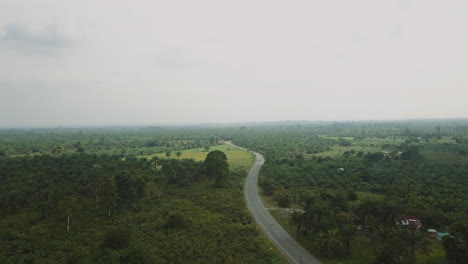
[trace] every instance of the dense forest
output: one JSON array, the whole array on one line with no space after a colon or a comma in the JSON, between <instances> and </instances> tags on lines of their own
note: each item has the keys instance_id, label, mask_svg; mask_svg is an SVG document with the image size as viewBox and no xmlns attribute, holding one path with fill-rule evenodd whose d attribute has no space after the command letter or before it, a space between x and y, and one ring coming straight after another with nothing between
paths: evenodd
<instances>
[{"instance_id":1,"label":"dense forest","mask_svg":"<svg viewBox=\"0 0 468 264\"><path fill-rule=\"evenodd\" d=\"M466 242L468 219L468 123L463 120L391 122L354 122L323 124L302 124L282 126L244 127L228 136L234 143L262 152L267 160L261 171L260 185L265 195L275 202L278 207L290 209L286 216L277 211L271 211L286 228L294 229L294 235L311 251L331 263L465 263L468 259L468 248ZM419 220L423 225L416 230L397 225L407 215ZM439 242L425 231L432 228L440 233L450 234Z\"/></svg>"},{"instance_id":2,"label":"dense forest","mask_svg":"<svg viewBox=\"0 0 468 264\"><path fill-rule=\"evenodd\" d=\"M222 140L229 140L236 144L262 153L267 160L261 170L259 184L263 191L265 204L276 218L299 242L326 263L466 263L468 254L468 120L424 120L420 121L357 122L291 122L198 127L82 128L0 130L0 263L285 263L284 259L265 238L252 220L244 204L242 182L253 161L251 154L219 145ZM401 220L410 216L421 221L419 228L404 228Z\"/></svg>"},{"instance_id":3,"label":"dense forest","mask_svg":"<svg viewBox=\"0 0 468 264\"><path fill-rule=\"evenodd\" d=\"M225 153L218 150L208 151L211 145L216 145L215 137L203 130L163 129L145 129L116 129L94 130L52 130L2 131L0 166L0 263L284 263L283 258L274 250L253 223L244 204L241 185L247 169L252 163L251 153L237 151L249 162L230 167ZM200 147L196 152L207 157L202 162L191 159L176 159L169 154L165 157L140 158L135 155L172 152Z\"/></svg>"}]
</instances>

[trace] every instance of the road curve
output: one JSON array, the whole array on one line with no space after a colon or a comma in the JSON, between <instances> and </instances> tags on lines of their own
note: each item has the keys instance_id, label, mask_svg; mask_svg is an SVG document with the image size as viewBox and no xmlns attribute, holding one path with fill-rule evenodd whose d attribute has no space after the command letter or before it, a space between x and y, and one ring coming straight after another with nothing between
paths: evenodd
<instances>
[{"instance_id":1,"label":"road curve","mask_svg":"<svg viewBox=\"0 0 468 264\"><path fill-rule=\"evenodd\" d=\"M252 152L255 156L256 160L247 177L244 188L244 193L247 206L252 216L263 231L272 242L288 259L290 263L305 264L322 264L319 260L312 255L290 236L272 216L265 207L259 195L257 185L259 172L261 167L264 163L264 158L260 153ZM237 146L227 141L226 143L244 150L246 149Z\"/></svg>"}]
</instances>

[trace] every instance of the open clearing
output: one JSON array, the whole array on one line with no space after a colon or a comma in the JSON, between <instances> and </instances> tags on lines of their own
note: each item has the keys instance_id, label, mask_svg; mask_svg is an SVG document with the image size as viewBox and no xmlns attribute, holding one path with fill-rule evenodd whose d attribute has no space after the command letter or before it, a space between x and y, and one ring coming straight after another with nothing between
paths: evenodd
<instances>
[{"instance_id":1,"label":"open clearing","mask_svg":"<svg viewBox=\"0 0 468 264\"><path fill-rule=\"evenodd\" d=\"M185 150L181 150L181 155L179 156L176 155L177 151L172 152L171 156L167 157L165 153L160 153L149 155L143 155L138 158L146 158L150 159L153 157L167 158L180 159L193 159L199 161L203 161L206 157L209 152L214 150L218 150L223 151L226 155L231 169L245 169L246 171L253 165L254 161L254 156L250 153L228 145L219 145L215 146L211 146L208 152L203 148L189 149Z\"/></svg>"}]
</instances>

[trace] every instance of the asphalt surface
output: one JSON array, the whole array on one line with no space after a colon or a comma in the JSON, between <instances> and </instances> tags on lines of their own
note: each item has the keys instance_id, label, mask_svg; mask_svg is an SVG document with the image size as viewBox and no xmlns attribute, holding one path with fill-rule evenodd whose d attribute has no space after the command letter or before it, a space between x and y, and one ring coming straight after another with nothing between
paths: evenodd
<instances>
[{"instance_id":1,"label":"asphalt surface","mask_svg":"<svg viewBox=\"0 0 468 264\"><path fill-rule=\"evenodd\" d=\"M259 195L257 185L259 172L261 167L264 163L264 158L260 153L252 152L256 155L256 160L247 177L244 190L244 193L247 206L252 216L263 231L272 242L288 259L290 263L305 264L322 264L319 260L312 255L291 237L271 215L265 207Z\"/></svg>"}]
</instances>

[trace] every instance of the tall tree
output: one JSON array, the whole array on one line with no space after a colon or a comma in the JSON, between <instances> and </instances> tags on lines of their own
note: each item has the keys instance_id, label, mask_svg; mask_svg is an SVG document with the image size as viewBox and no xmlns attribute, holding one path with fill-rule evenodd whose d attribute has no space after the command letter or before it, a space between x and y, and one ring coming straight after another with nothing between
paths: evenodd
<instances>
[{"instance_id":1,"label":"tall tree","mask_svg":"<svg viewBox=\"0 0 468 264\"><path fill-rule=\"evenodd\" d=\"M468 220L456 222L449 227L449 230L451 235L444 238L443 244L445 249L447 253L447 257L451 263L456 264L466 263L466 260L468 260Z\"/></svg>"},{"instance_id":2,"label":"tall tree","mask_svg":"<svg viewBox=\"0 0 468 264\"><path fill-rule=\"evenodd\" d=\"M215 180L215 186L221 186L226 181L229 176L229 167L228 163L227 158L224 152L217 150L209 152L205 160L205 164L208 178Z\"/></svg>"},{"instance_id":3,"label":"tall tree","mask_svg":"<svg viewBox=\"0 0 468 264\"><path fill-rule=\"evenodd\" d=\"M78 203L78 198L73 196L68 196L66 197L58 203L59 211L66 212L67 218L67 233L69 233L70 229L70 220L73 214L74 213L75 213L80 209L80 205Z\"/></svg>"},{"instance_id":4,"label":"tall tree","mask_svg":"<svg viewBox=\"0 0 468 264\"><path fill-rule=\"evenodd\" d=\"M95 199L96 203L96 208L99 208L100 200L106 181L105 176L104 176L100 166L96 164L95 166L94 164L89 179L89 184L88 186L90 191L93 195Z\"/></svg>"},{"instance_id":5,"label":"tall tree","mask_svg":"<svg viewBox=\"0 0 468 264\"><path fill-rule=\"evenodd\" d=\"M342 237L338 229L334 227L334 229L326 231L320 231L316 240L316 244L321 248L325 249L328 255L332 257L333 253L342 248L343 248L344 245Z\"/></svg>"},{"instance_id":6,"label":"tall tree","mask_svg":"<svg viewBox=\"0 0 468 264\"><path fill-rule=\"evenodd\" d=\"M300 236L302 227L303 227L305 218L304 215L304 213L298 211L294 211L292 212L290 220L289 225L297 227L296 228L296 232L298 236Z\"/></svg>"},{"instance_id":7,"label":"tall tree","mask_svg":"<svg viewBox=\"0 0 468 264\"><path fill-rule=\"evenodd\" d=\"M136 195L133 188L131 179L129 174L127 173L120 173L115 176L115 181L117 192L119 196L121 202L131 202L135 200Z\"/></svg>"},{"instance_id":8,"label":"tall tree","mask_svg":"<svg viewBox=\"0 0 468 264\"><path fill-rule=\"evenodd\" d=\"M108 215L110 218L111 214L111 211L116 208L117 203L118 199L119 196L117 192L115 183L113 179L109 177L107 177L106 179L105 177L105 182L104 187L102 193L102 199L101 197L103 207L108 210Z\"/></svg>"}]
</instances>

